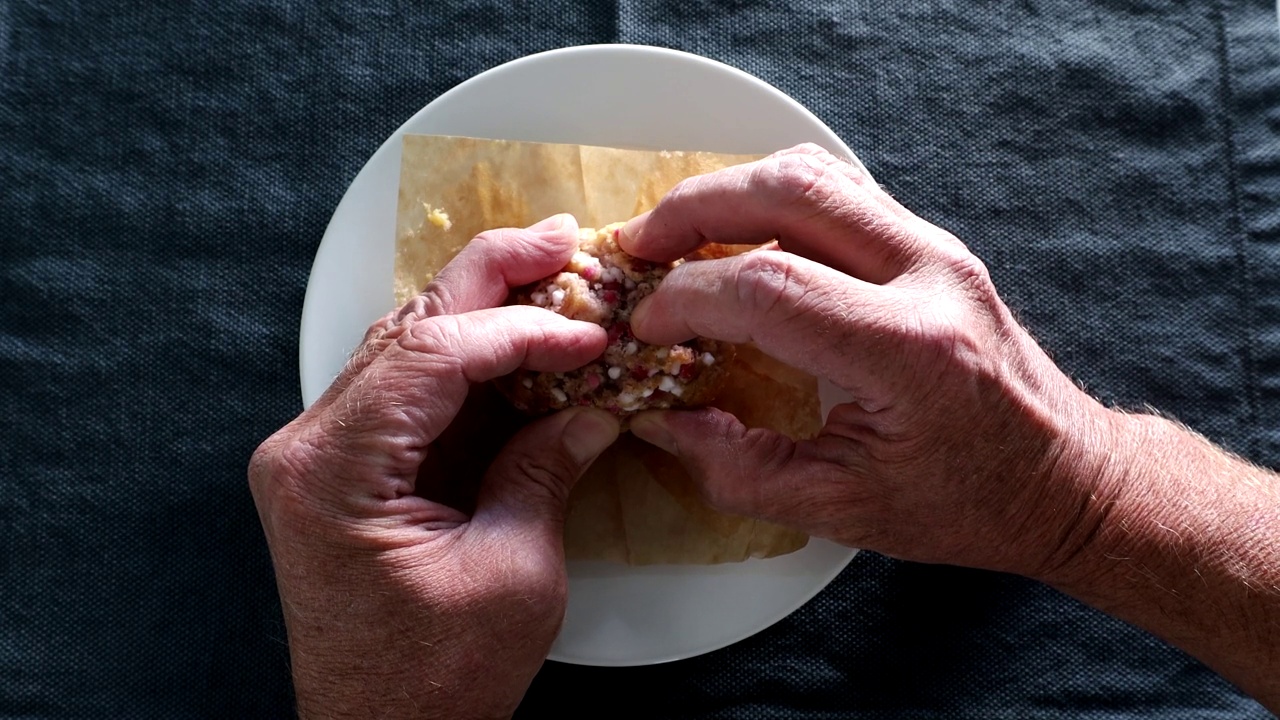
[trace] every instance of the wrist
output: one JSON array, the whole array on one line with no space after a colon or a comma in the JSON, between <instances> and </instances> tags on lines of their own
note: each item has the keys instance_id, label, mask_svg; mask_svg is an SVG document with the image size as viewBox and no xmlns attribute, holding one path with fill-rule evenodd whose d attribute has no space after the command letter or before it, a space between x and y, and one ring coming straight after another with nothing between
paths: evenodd
<instances>
[{"instance_id":1,"label":"wrist","mask_svg":"<svg viewBox=\"0 0 1280 720\"><path fill-rule=\"evenodd\" d=\"M1090 502L1092 518L1084 540L1073 546L1038 578L1087 604L1147 630L1190 653L1273 708L1280 707L1280 652L1280 541L1280 483L1276 476L1230 455L1177 424L1156 416L1112 414L1113 437L1100 467L1098 490Z\"/></svg>"},{"instance_id":2,"label":"wrist","mask_svg":"<svg viewBox=\"0 0 1280 720\"><path fill-rule=\"evenodd\" d=\"M508 617L527 608L532 591L526 586L518 595L495 585L460 588L454 579L459 569L452 562L432 563L405 551L333 552L310 545L311 552L296 552L280 560L278 580L288 635L293 679L300 718L392 717L473 719L511 717L540 666L554 637L559 615L532 618L515 633L499 633L501 627L484 622L489 617ZM423 587L435 588L437 596L424 600ZM549 608L555 603L536 603Z\"/></svg>"},{"instance_id":3,"label":"wrist","mask_svg":"<svg viewBox=\"0 0 1280 720\"><path fill-rule=\"evenodd\" d=\"M1170 590L1194 577L1200 587L1217 579L1229 584L1257 580L1240 574L1249 566L1274 570L1280 565L1275 538L1280 492L1275 475L1233 456L1176 423L1157 416L1108 411L1109 440L1092 452L1093 489L1082 515L1080 542L1063 546L1060 561L1035 577L1088 601L1095 594L1103 604L1117 585L1098 582L1100 575L1139 585L1138 576L1166 584Z\"/></svg>"},{"instance_id":4,"label":"wrist","mask_svg":"<svg viewBox=\"0 0 1280 720\"><path fill-rule=\"evenodd\" d=\"M1063 449L1047 470L1045 483L1051 487L1067 489L1063 500L1054 507L1050 524L1057 536L1047 545L1048 555L1028 576L1069 592L1071 588L1088 586L1097 569L1097 559L1115 555L1116 529L1129 526L1134 508L1143 504L1143 478L1147 473L1148 458L1140 452L1141 440L1149 430L1143 426L1151 418L1120 413L1093 402L1093 407L1071 427L1064 429Z\"/></svg>"},{"instance_id":5,"label":"wrist","mask_svg":"<svg viewBox=\"0 0 1280 720\"><path fill-rule=\"evenodd\" d=\"M439 718L461 719L510 717L528 685L482 681L501 660L465 641L472 629L448 614L421 607L413 608L397 589L370 585L314 602L285 603L295 609L286 611L293 679L299 718L365 718L369 716L430 719Z\"/></svg>"},{"instance_id":6,"label":"wrist","mask_svg":"<svg viewBox=\"0 0 1280 720\"><path fill-rule=\"evenodd\" d=\"M1125 467L1130 432L1125 428L1128 418L1101 405L1048 363L1047 359L1021 375L1015 407L1019 409L1002 434L1005 458L998 463L1007 470L1002 483L1012 490L997 522L1004 529L999 544L1006 548L1005 563L989 568L1010 572L1053 584L1059 577L1073 573L1079 557L1091 552L1119 497L1126 492L1125 476L1117 469Z\"/></svg>"}]
</instances>

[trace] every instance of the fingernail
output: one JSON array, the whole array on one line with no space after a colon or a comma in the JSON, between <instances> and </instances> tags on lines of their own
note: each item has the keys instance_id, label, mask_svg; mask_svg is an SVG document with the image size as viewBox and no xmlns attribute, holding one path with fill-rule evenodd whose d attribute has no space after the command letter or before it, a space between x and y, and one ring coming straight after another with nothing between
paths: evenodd
<instances>
[{"instance_id":1,"label":"fingernail","mask_svg":"<svg viewBox=\"0 0 1280 720\"><path fill-rule=\"evenodd\" d=\"M633 249L641 231L650 214L648 211L627 221L621 229L619 243L623 250L630 252Z\"/></svg>"},{"instance_id":2,"label":"fingernail","mask_svg":"<svg viewBox=\"0 0 1280 720\"><path fill-rule=\"evenodd\" d=\"M529 231L537 233L548 233L558 231L563 229L570 215L566 213L561 213L547 218L532 225L527 228Z\"/></svg>"},{"instance_id":3,"label":"fingernail","mask_svg":"<svg viewBox=\"0 0 1280 720\"><path fill-rule=\"evenodd\" d=\"M673 455L678 454L678 448L674 436L662 420L662 414L658 412L647 412L639 414L632 418L630 428L632 433L641 439Z\"/></svg>"},{"instance_id":4,"label":"fingernail","mask_svg":"<svg viewBox=\"0 0 1280 720\"><path fill-rule=\"evenodd\" d=\"M563 440L570 455L581 465L586 466L617 439L619 432L619 426L617 420L605 411L589 408L574 411L575 415L568 422L563 431Z\"/></svg>"}]
</instances>

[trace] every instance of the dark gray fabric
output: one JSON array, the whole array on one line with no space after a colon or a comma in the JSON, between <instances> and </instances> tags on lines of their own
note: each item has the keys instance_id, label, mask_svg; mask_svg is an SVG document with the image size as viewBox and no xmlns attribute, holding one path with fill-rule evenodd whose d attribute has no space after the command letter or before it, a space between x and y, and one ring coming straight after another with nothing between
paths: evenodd
<instances>
[{"instance_id":1,"label":"dark gray fabric","mask_svg":"<svg viewBox=\"0 0 1280 720\"><path fill-rule=\"evenodd\" d=\"M327 7L243 0L178 8L0 2L0 528L0 717L286 717L292 714L285 639L267 554L243 475L251 449L299 410L296 332L309 265L331 211L363 162L394 128L432 98L479 71L538 50L594 42L646 43L693 51L748 70L789 93L831 125L902 202L958 234L987 262L1004 296L1067 370L1108 403L1158 407L1259 463L1280 466L1280 37L1271 0L1025 0L1021 2L557 2L333 3ZM995 574L898 562L864 552L823 594L777 626L723 651L665 666L614 670L547 664L520 714L615 716L617 707L648 717L762 718L769 717L1262 717L1262 709L1181 652L1030 581ZM585 688L603 692L608 706L587 705Z\"/></svg>"}]
</instances>

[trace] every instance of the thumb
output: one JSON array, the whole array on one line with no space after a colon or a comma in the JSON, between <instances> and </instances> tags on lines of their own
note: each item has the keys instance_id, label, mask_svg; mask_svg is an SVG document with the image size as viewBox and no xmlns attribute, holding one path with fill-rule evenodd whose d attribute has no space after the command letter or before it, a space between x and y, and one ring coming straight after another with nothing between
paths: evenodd
<instances>
[{"instance_id":1,"label":"thumb","mask_svg":"<svg viewBox=\"0 0 1280 720\"><path fill-rule=\"evenodd\" d=\"M555 530L555 539L558 544L570 489L600 453L615 441L619 433L619 424L613 416L601 410L589 408L573 408L531 423L514 436L496 457L482 481L473 522L515 524L530 528Z\"/></svg>"}]
</instances>

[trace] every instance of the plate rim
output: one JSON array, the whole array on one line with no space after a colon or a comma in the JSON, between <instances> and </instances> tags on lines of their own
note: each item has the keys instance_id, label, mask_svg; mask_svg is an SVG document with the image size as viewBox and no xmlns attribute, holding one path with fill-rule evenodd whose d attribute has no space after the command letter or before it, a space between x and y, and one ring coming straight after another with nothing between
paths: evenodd
<instances>
[{"instance_id":1,"label":"plate rim","mask_svg":"<svg viewBox=\"0 0 1280 720\"><path fill-rule=\"evenodd\" d=\"M388 153L398 153L403 137L435 107L498 74L524 66L570 55L604 51L640 59L646 56L657 56L695 63L732 76L771 97L825 130L829 141L836 145L828 150L841 152L848 160L862 167L858 158L836 133L811 111L789 95L761 78L724 62L671 48L629 43L603 43L568 46L538 52L495 65L465 80L437 96L416 111L383 140L351 179L329 218L308 274L299 321L299 382L304 409L310 407L326 390L321 388L308 399L307 379L313 375L318 358L308 359L307 349L314 341L313 333L320 332L319 328L307 312L317 288L317 273L337 243L328 242L331 234L336 235L334 220L348 212L347 206L356 202L351 191ZM820 575L812 575L813 585L798 600L769 615L767 621L752 624L749 630L733 639L679 652L658 654L641 660L588 659L564 654L553 645L547 659L568 664L603 667L636 667L663 664L695 657L719 650L751 637L775 625L808 603L831 584L837 576L847 568L859 551L812 536L809 543L825 543L844 555L843 560L835 562Z\"/></svg>"}]
</instances>

